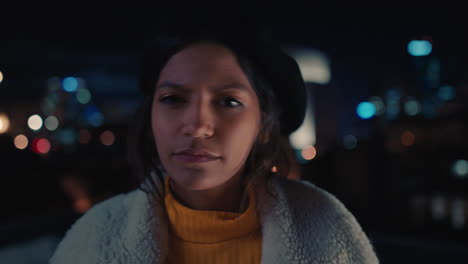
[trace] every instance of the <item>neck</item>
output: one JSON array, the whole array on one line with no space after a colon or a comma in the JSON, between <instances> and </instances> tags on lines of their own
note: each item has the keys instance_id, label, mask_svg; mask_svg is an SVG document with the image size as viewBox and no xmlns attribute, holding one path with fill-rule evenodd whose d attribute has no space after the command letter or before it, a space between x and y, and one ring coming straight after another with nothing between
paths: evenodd
<instances>
[{"instance_id":1,"label":"neck","mask_svg":"<svg viewBox=\"0 0 468 264\"><path fill-rule=\"evenodd\" d=\"M174 181L169 181L171 190L175 198L182 204L192 209L198 210L215 211L237 212L241 212L246 203L244 200L244 193L245 187L242 181L242 174L240 173L223 184L206 190L191 190L178 185Z\"/></svg>"}]
</instances>

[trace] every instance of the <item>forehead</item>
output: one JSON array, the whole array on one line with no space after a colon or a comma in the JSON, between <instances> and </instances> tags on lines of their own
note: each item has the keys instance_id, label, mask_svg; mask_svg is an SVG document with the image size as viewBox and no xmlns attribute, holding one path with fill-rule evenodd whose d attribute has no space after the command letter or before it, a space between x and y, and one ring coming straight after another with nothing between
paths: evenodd
<instances>
[{"instance_id":1,"label":"forehead","mask_svg":"<svg viewBox=\"0 0 468 264\"><path fill-rule=\"evenodd\" d=\"M176 83L181 86L188 86L198 84L224 86L231 83L238 83L247 86L251 86L248 78L243 70L240 66L237 57L231 50L224 46L212 43L196 43L186 47L171 57L161 71L158 80L157 87L162 83Z\"/></svg>"}]
</instances>

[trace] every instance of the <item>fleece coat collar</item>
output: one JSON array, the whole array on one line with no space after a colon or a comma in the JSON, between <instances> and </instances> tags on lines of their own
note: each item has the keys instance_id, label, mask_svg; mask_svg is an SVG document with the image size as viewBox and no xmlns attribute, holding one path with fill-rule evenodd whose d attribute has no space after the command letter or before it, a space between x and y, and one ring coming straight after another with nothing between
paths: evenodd
<instances>
[{"instance_id":1,"label":"fleece coat collar","mask_svg":"<svg viewBox=\"0 0 468 264\"><path fill-rule=\"evenodd\" d=\"M307 182L275 179L270 182L268 190L260 188L257 192L260 220L262 227L262 264L331 263L379 263L367 237L352 214L335 197L323 190ZM168 253L168 226L166 214L160 202L139 189L129 193L116 196L93 207L73 225L57 248L50 263L84 263L89 264L106 263L145 264L164 263Z\"/></svg>"}]
</instances>

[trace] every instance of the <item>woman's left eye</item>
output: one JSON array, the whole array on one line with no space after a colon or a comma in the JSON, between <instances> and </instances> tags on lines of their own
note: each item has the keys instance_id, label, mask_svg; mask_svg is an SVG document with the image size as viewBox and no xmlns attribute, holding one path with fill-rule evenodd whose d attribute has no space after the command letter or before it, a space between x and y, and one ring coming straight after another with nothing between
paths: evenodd
<instances>
[{"instance_id":1,"label":"woman's left eye","mask_svg":"<svg viewBox=\"0 0 468 264\"><path fill-rule=\"evenodd\" d=\"M242 103L241 103L237 100L231 97L227 97L223 99L222 102L223 105L229 107L238 107L242 105Z\"/></svg>"}]
</instances>

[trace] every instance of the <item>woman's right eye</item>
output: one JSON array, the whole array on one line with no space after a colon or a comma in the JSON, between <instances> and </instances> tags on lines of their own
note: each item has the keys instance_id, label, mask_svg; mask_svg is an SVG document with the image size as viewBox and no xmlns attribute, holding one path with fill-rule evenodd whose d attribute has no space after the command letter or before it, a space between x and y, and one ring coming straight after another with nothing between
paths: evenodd
<instances>
[{"instance_id":1,"label":"woman's right eye","mask_svg":"<svg viewBox=\"0 0 468 264\"><path fill-rule=\"evenodd\" d=\"M184 101L182 97L172 95L168 95L168 96L161 97L159 100L160 102L168 104L173 104L182 103Z\"/></svg>"}]
</instances>

